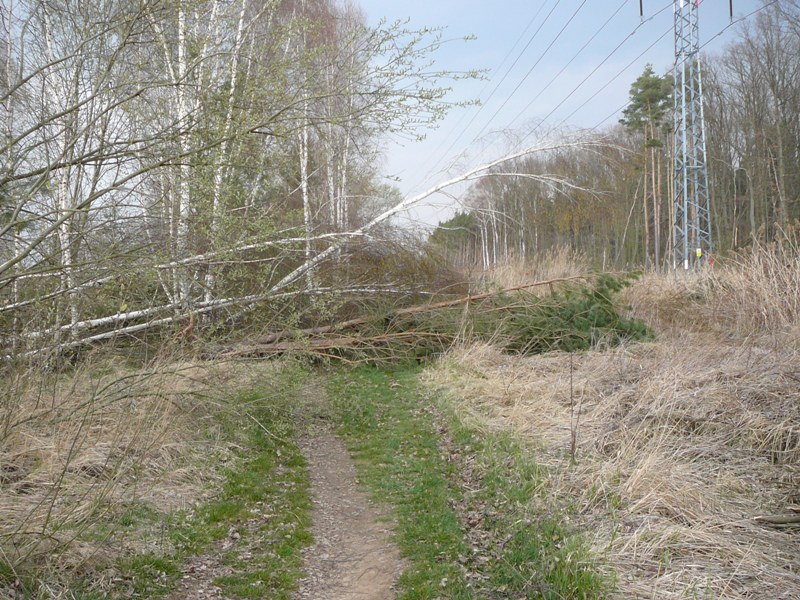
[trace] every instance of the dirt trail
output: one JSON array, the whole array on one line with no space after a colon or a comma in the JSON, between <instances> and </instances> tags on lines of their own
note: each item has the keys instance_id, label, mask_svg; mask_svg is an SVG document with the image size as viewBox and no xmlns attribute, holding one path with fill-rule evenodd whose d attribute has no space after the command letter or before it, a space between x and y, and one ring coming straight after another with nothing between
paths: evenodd
<instances>
[{"instance_id":1,"label":"dirt trail","mask_svg":"<svg viewBox=\"0 0 800 600\"><path fill-rule=\"evenodd\" d=\"M397 549L389 540L390 526L358 485L355 466L342 441L332 432L325 416L327 412L327 399L323 388L317 380L306 383L296 417L301 429L306 431L299 440L299 446L308 461L313 506L311 531L315 542L303 551L305 576L299 583L299 589L294 596L297 600L391 600L395 598L394 583L404 566ZM185 564L178 588L168 596L168 600L229 599L213 580L234 571L224 563L223 555L226 551L239 550L241 558L246 558L248 548L241 548L233 529L231 535L212 550L201 556L192 558ZM241 525L256 532L265 516L257 516Z\"/></svg>"},{"instance_id":2,"label":"dirt trail","mask_svg":"<svg viewBox=\"0 0 800 600\"><path fill-rule=\"evenodd\" d=\"M297 598L319 600L390 600L395 597L393 584L403 567L398 550L389 542L389 525L381 519L381 515L370 503L366 494L358 489L354 465L341 440L324 427L315 425L300 445L308 461L313 494L313 532L315 543L305 551L307 577L301 580Z\"/></svg>"}]
</instances>

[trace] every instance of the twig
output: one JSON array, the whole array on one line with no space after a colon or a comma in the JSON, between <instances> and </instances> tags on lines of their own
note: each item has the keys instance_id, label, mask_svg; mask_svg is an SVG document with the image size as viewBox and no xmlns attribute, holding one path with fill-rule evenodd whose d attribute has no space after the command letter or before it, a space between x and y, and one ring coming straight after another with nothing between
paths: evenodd
<instances>
[{"instance_id":1,"label":"twig","mask_svg":"<svg viewBox=\"0 0 800 600\"><path fill-rule=\"evenodd\" d=\"M288 445L289 443L288 441L281 438L277 436L270 431L257 419L253 415L248 413L248 417L254 421L262 430L265 433L280 443Z\"/></svg>"},{"instance_id":2,"label":"twig","mask_svg":"<svg viewBox=\"0 0 800 600\"><path fill-rule=\"evenodd\" d=\"M754 517L754 521L778 526L800 526L800 515L766 515L764 516L758 516Z\"/></svg>"},{"instance_id":3,"label":"twig","mask_svg":"<svg viewBox=\"0 0 800 600\"><path fill-rule=\"evenodd\" d=\"M571 432L570 448L571 464L576 465L577 440L581 415L582 411L583 393L581 396L577 410L577 416L575 416L574 388L573 384L574 378L574 355L570 352L570 434Z\"/></svg>"}]
</instances>

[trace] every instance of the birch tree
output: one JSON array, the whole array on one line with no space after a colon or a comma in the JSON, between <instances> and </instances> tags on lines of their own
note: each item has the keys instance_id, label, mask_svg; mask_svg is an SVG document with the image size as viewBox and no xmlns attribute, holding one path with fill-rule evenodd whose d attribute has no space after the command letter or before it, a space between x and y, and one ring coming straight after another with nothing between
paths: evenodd
<instances>
[{"instance_id":1,"label":"birch tree","mask_svg":"<svg viewBox=\"0 0 800 600\"><path fill-rule=\"evenodd\" d=\"M273 1L176 0L161 2L19 0L13 15L4 2L4 125L0 278L0 319L10 319L5 351L21 340L35 351L36 346L68 347L178 322L191 314L209 314L284 292L298 264L319 264L338 240L365 235L359 224L373 215L364 207L378 205L385 192L372 167L381 139L388 132L418 137L443 116L448 107L445 81L473 75L432 70L431 55L442 45L441 30L414 30L399 22L368 28L354 8L342 9L323 0ZM304 210L294 210L298 196Z\"/></svg>"}]
</instances>

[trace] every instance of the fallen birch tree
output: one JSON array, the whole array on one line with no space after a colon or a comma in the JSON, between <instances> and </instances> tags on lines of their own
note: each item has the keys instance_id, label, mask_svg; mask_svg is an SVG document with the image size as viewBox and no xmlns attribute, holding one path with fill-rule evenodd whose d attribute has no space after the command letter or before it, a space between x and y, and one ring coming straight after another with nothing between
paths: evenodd
<instances>
[{"instance_id":1,"label":"fallen birch tree","mask_svg":"<svg viewBox=\"0 0 800 600\"><path fill-rule=\"evenodd\" d=\"M281 299L287 290L342 249L348 240L370 238L370 232L393 217L435 194L462 182L486 176L497 176L491 172L494 167L530 154L550 152L567 148L597 146L601 142L578 139L564 142L530 147L476 167L436 185L426 191L404 200L383 212L364 225L349 232L314 235L316 241L330 241L330 246L303 262L261 294L196 301L188 305L179 298L169 303L137 310L121 311L101 317L74 322L51 328L23 333L20 338L28 340L46 339L62 333L71 335L69 340L46 346L48 351L74 348L124 335L130 335L173 324L195 315L203 315L237 306L240 315L254 308L264 301ZM251 251L272 247L308 243L308 237L278 239L240 245L226 250L219 250L165 263L156 264L149 268L156 270L167 270L211 260L223 255L235 262L235 256ZM116 276L110 276L75 286L73 292L104 284ZM35 302L28 301L0 307L0 313ZM100 333L80 336L81 332L86 332L103 327L111 330ZM312 286L291 293L297 295L316 293ZM554 178L550 175L543 175L542 181L553 186ZM70 293L70 290L60 290L44 297L52 298L60 294ZM377 291L381 288L374 286L363 287L353 289ZM155 317L169 311L176 312L171 316ZM274 342L289 334L277 333ZM329 326L331 331L341 328L340 324ZM38 354L40 350L31 350L24 355ZM347 287L331 291L348 292ZM564 186L575 187L565 180ZM405 309L411 314L416 309ZM536 282L530 286L543 285ZM391 291L397 293L401 287ZM530 178L536 175L525 174ZM327 333L321 330L314 333ZM420 307L424 311L430 308Z\"/></svg>"},{"instance_id":2,"label":"fallen birch tree","mask_svg":"<svg viewBox=\"0 0 800 600\"><path fill-rule=\"evenodd\" d=\"M361 227L352 232L353 235L363 235L367 234L378 225L424 200L457 184L484 176L488 176L492 168L525 156L537 153L542 153L569 148L603 146L602 142L598 140L588 140L583 137L576 140L572 140L540 146L534 146L509 154L490 162L475 167L459 175L444 181L421 193L406 199L380 214ZM339 248L341 244L332 244L329 248L303 263L283 278L270 289L275 293L291 285L310 271L333 255ZM542 180L552 185L555 179L551 176L543 176ZM526 177L536 179L536 175L527 174ZM571 185L568 181L564 180L564 185Z\"/></svg>"},{"instance_id":3,"label":"fallen birch tree","mask_svg":"<svg viewBox=\"0 0 800 600\"><path fill-rule=\"evenodd\" d=\"M432 303L403 307L337 322L329 325L299 329L286 329L230 346L211 348L206 354L212 357L273 356L288 353L309 354L348 361L420 358L442 352L458 341L481 340L514 353L528 354L557 349L570 350L587 349L598 343L614 344L624 339L641 339L650 335L642 325L619 315L613 297L631 278L626 275L594 274L543 280ZM533 288L547 286L549 294L532 294Z\"/></svg>"}]
</instances>

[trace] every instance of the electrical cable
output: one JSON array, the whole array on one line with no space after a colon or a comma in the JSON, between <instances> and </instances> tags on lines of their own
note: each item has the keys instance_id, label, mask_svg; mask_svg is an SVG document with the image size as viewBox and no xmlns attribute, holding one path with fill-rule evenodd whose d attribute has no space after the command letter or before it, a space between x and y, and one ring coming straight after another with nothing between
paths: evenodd
<instances>
[{"instance_id":1,"label":"electrical cable","mask_svg":"<svg viewBox=\"0 0 800 600\"><path fill-rule=\"evenodd\" d=\"M609 24L620 12L627 4L629 0L622 0L622 2L616 10L570 59L550 80L528 104L511 120L510 124L512 124L528 110L541 96L564 72L578 57L588 46Z\"/></svg>"},{"instance_id":2,"label":"electrical cable","mask_svg":"<svg viewBox=\"0 0 800 600\"><path fill-rule=\"evenodd\" d=\"M587 82L606 62L611 59L622 46L636 34L641 27L654 19L672 5L672 0L665 6L649 17L643 20L588 74L542 119L536 127L525 135L517 144L517 148L521 147L525 140L542 128L543 124ZM592 100L597 94L604 89L615 79L619 76L661 40L673 30L670 28L664 33L643 52L639 54L635 60L630 63L611 80L606 83L601 89L596 92L585 102L580 106L582 107ZM565 122L562 121L559 126Z\"/></svg>"},{"instance_id":3,"label":"electrical cable","mask_svg":"<svg viewBox=\"0 0 800 600\"><path fill-rule=\"evenodd\" d=\"M642 26L652 20L670 7L674 3L670 2L648 18L643 20L576 86L547 114L533 130L524 136L515 146L517 150L522 146L523 142L542 127L546 121L584 85L629 39L633 37ZM593 99L599 93L606 89L611 83L617 79L637 61L668 35L674 29L670 27L633 60L631 61L613 77L609 80L588 99L566 117L560 121L556 127L560 127ZM730 28L737 24L747 20L759 12L779 2L779 0L771 0L758 8L737 19L733 20L700 46L700 49L704 48ZM619 11L621 6L582 47L545 87L545 89L551 85L590 43L608 24ZM596 130L606 122L623 110L630 102L626 103L593 126L588 131ZM541 91L511 122L515 121L528 109L544 90ZM501 107L505 106L511 98L518 90L522 82L511 92ZM499 112L499 108L481 130L482 134ZM450 146L445 154L451 150L463 135L463 130L461 136ZM554 40L537 61L537 64L556 40ZM475 121L476 114L464 131ZM522 81L530 75L534 65ZM505 72L507 74L517 61ZM473 144L478 138L480 134L473 139ZM492 92L499 88L499 83ZM563 33L566 26L559 33ZM578 10L584 5L582 3ZM430 173L425 178L429 178Z\"/></svg>"},{"instance_id":4,"label":"electrical cable","mask_svg":"<svg viewBox=\"0 0 800 600\"><path fill-rule=\"evenodd\" d=\"M586 77L559 103L559 107L564 103L606 62L630 39L637 33L642 26L651 21L673 4L670 0L665 6L649 17L641 21L603 60L590 74ZM524 81L543 58L558 38L562 35L566 28L585 4L585 0L573 14L548 47L542 53L522 80L506 99L500 109L502 109L519 89ZM475 120L480 113L480 109L457 138L441 156L446 157ZM440 158L428 172L420 183L427 181L444 158ZM487 122L471 143L474 143L486 129L499 112L499 108L492 117ZM558 2L545 18L545 19L534 34L534 38L547 21L552 14L554 10L558 5ZM590 40L595 38L606 27L609 20L607 20L597 31ZM516 146L518 149L524 139L530 136L533 132L541 127L543 122L538 125L536 129L525 136ZM503 81L512 68L517 64L520 54L503 77ZM523 50L523 54L533 40L533 36L529 42ZM502 81L494 88L493 93L496 91ZM571 61L575 60L574 56ZM588 42L584 47L588 46Z\"/></svg>"},{"instance_id":5,"label":"electrical cable","mask_svg":"<svg viewBox=\"0 0 800 600\"><path fill-rule=\"evenodd\" d=\"M530 38L524 48L523 48L495 86L490 94L481 105L465 127L461 128L459 135L457 137L444 152L439 155L441 157L447 156L472 125L513 69L536 38L536 37L552 15L555 10L560 4L562 0L557 0L542 22ZM442 160L440 157L427 172L418 185L428 180L438 167ZM526 28L526 31L541 11L545 4L542 4L534 17ZM456 131L455 125L451 131ZM515 44L515 46L519 43L519 39ZM439 148L445 144L442 142Z\"/></svg>"},{"instance_id":6,"label":"electrical cable","mask_svg":"<svg viewBox=\"0 0 800 600\"><path fill-rule=\"evenodd\" d=\"M580 11L585 5L588 0L584 0L567 21L555 37L539 56L538 58L501 105L490 118L481 130L474 137L473 142L480 138L483 133L488 127L494 119L507 104L510 100L518 91L534 70L564 32Z\"/></svg>"},{"instance_id":7,"label":"electrical cable","mask_svg":"<svg viewBox=\"0 0 800 600\"><path fill-rule=\"evenodd\" d=\"M542 3L525 28L500 63L492 72L499 72L505 64L524 37L528 32L547 3ZM425 162L426 164L431 163L435 156L441 156L440 152L447 142L452 134L459 130L463 132L467 127L461 128L460 126L470 112L466 111L461 114L458 121L454 124L449 132ZM494 87L487 98L481 102L473 120L483 109L492 97L532 42L536 34L533 36L518 55L514 62L506 71L502 78ZM482 98L485 92L491 84L491 80L487 80L485 84L478 94L478 98ZM424 178L426 181L430 174L430 172Z\"/></svg>"},{"instance_id":8,"label":"electrical cable","mask_svg":"<svg viewBox=\"0 0 800 600\"><path fill-rule=\"evenodd\" d=\"M557 128L563 125L581 109L594 99L595 96L607 88L613 82L624 73L670 33L673 31L670 29L665 32L636 57L626 65L611 78L591 96L584 102L558 123ZM563 103L563 102L558 105L546 116L544 120L550 117Z\"/></svg>"}]
</instances>

